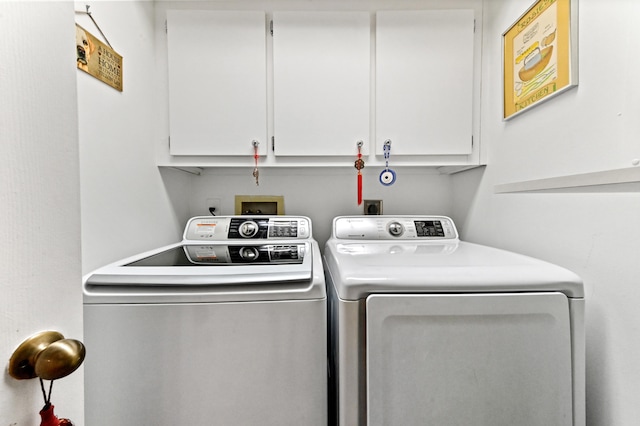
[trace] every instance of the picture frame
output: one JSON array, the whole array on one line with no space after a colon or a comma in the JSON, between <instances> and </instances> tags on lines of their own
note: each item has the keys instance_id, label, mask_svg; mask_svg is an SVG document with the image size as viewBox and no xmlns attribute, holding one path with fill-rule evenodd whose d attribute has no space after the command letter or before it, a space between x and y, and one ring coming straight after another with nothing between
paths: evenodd
<instances>
[{"instance_id":1,"label":"picture frame","mask_svg":"<svg viewBox=\"0 0 640 426\"><path fill-rule=\"evenodd\" d=\"M536 0L530 8L522 15L502 34L503 56L503 120L508 120L578 85L578 0Z\"/></svg>"}]
</instances>

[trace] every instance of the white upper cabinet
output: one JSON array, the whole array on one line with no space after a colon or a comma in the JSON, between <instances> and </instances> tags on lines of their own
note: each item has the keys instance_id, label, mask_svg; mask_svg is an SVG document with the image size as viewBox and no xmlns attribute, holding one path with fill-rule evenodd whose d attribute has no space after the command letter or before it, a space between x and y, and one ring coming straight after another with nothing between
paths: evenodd
<instances>
[{"instance_id":1,"label":"white upper cabinet","mask_svg":"<svg viewBox=\"0 0 640 426\"><path fill-rule=\"evenodd\" d=\"M391 155L466 155L472 153L472 125L474 66L474 10L413 10L409 11L381 11L376 13L376 154L382 155L384 140L391 140Z\"/></svg>"},{"instance_id":2,"label":"white upper cabinet","mask_svg":"<svg viewBox=\"0 0 640 426\"><path fill-rule=\"evenodd\" d=\"M258 141L261 156L265 154L268 146L267 135L266 38L266 17L264 12L183 10L168 10L167 17L170 147L170 155L215 155L250 155L254 154L252 140Z\"/></svg>"},{"instance_id":3,"label":"white upper cabinet","mask_svg":"<svg viewBox=\"0 0 640 426\"><path fill-rule=\"evenodd\" d=\"M275 156L328 156L347 155L354 156L357 152L357 141L364 141L363 154L367 154L369 143L370 121L371 26L371 15L367 12L274 12L273 17L274 112Z\"/></svg>"},{"instance_id":4,"label":"white upper cabinet","mask_svg":"<svg viewBox=\"0 0 640 426\"><path fill-rule=\"evenodd\" d=\"M474 19L482 14L482 0L459 0L458 9L393 10L378 10L372 3L364 10L349 10L347 5L340 10L281 10L285 0L274 2L276 10L270 10L265 0L265 10L167 10L169 144L164 144L158 155L161 165L188 167L224 166L233 167L253 164L254 140L258 141L259 164L266 167L315 166L350 166L358 152L357 143L363 141L362 156L369 167L385 165L384 142L391 140L390 164L397 166L444 166L453 171L482 164L485 156L479 145L480 89L482 22Z\"/></svg>"}]
</instances>

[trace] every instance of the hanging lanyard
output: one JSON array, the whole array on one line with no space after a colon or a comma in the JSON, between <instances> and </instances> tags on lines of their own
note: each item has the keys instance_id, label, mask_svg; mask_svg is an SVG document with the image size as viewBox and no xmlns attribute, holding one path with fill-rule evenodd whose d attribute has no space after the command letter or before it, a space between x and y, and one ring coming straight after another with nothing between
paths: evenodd
<instances>
[{"instance_id":1,"label":"hanging lanyard","mask_svg":"<svg viewBox=\"0 0 640 426\"><path fill-rule=\"evenodd\" d=\"M254 156L255 164L252 175L255 179L256 185L259 186L259 178L258 161L259 157L258 148L259 143L257 140L253 140L252 145L253 143L254 151Z\"/></svg>"},{"instance_id":2,"label":"hanging lanyard","mask_svg":"<svg viewBox=\"0 0 640 426\"><path fill-rule=\"evenodd\" d=\"M396 172L389 168L389 162L391 147L391 140L387 139L384 143L383 149L384 151L385 165L385 169L381 173L379 177L380 182L382 185L389 186L395 183L396 177Z\"/></svg>"}]
</instances>

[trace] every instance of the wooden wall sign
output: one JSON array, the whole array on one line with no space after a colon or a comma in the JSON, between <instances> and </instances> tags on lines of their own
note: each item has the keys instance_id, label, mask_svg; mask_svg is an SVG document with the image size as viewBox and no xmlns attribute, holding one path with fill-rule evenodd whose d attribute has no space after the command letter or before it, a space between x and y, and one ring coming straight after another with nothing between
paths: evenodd
<instances>
[{"instance_id":1,"label":"wooden wall sign","mask_svg":"<svg viewBox=\"0 0 640 426\"><path fill-rule=\"evenodd\" d=\"M76 40L77 68L89 74L119 91L123 92L122 56L115 52L111 47L107 45L80 26L76 24Z\"/></svg>"}]
</instances>

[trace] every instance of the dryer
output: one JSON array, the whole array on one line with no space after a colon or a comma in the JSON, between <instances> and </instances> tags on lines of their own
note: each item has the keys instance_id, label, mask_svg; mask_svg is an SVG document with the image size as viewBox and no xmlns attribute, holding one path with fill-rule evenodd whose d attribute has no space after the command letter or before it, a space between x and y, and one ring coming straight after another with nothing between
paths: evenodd
<instances>
[{"instance_id":1,"label":"dryer","mask_svg":"<svg viewBox=\"0 0 640 426\"><path fill-rule=\"evenodd\" d=\"M584 290L580 278L564 268L519 254L461 241L452 219L442 216L342 216L334 219L331 238L327 241L324 252L325 272L329 294L330 346L330 405L334 406L331 422L343 426L421 425L548 426L585 426L585 383Z\"/></svg>"},{"instance_id":2,"label":"dryer","mask_svg":"<svg viewBox=\"0 0 640 426\"><path fill-rule=\"evenodd\" d=\"M84 341L87 348L85 363L85 424L93 426L188 425L192 426L231 425L259 426L306 425L327 426L327 336L326 291L320 251L312 236L311 221L305 216L193 217L186 225L182 241L112 263L87 275L84 280Z\"/></svg>"}]
</instances>

